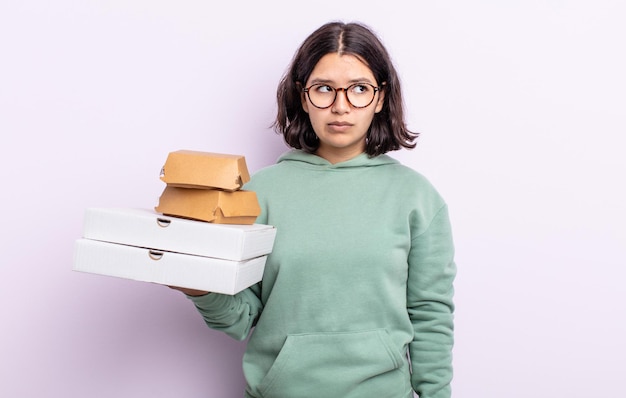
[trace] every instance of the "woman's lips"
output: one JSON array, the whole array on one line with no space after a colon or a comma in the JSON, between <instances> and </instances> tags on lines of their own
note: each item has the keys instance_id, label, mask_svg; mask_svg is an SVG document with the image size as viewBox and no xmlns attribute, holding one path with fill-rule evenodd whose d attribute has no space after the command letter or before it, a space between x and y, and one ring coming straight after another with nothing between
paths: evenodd
<instances>
[{"instance_id":1,"label":"woman's lips","mask_svg":"<svg viewBox=\"0 0 626 398\"><path fill-rule=\"evenodd\" d=\"M352 124L347 122L332 122L328 124L330 130L338 132L342 132L348 129L352 126Z\"/></svg>"}]
</instances>

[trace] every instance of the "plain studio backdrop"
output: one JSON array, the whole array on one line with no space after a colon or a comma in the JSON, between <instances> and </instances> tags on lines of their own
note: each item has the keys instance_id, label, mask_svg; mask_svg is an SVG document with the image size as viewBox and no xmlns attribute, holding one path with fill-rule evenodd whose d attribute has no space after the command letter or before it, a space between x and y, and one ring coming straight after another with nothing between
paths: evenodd
<instances>
[{"instance_id":1,"label":"plain studio backdrop","mask_svg":"<svg viewBox=\"0 0 626 398\"><path fill-rule=\"evenodd\" d=\"M244 383L240 365L245 344L209 329L183 295L162 286L71 271L73 243L81 234L85 207L154 207L164 187L158 175L169 151L188 149L245 155L251 173L274 162L287 147L269 127L275 115L275 88L300 42L319 25L331 20L360 21L372 26L386 44L402 77L410 128L421 133L416 150L391 154L428 177L450 203L458 263L454 396L467 398L568 397L626 397L625 360L626 245L624 195L626 112L625 4L620 1L381 1L256 2L156 1L25 1L0 2L0 114L1 150L0 311L0 397L152 397L241 398Z\"/></svg>"}]
</instances>

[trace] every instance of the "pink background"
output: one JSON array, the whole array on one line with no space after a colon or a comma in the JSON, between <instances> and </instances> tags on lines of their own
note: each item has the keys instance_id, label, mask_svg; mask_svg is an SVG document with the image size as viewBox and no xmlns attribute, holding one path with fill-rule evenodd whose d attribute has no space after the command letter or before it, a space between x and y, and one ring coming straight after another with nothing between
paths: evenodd
<instances>
[{"instance_id":1,"label":"pink background","mask_svg":"<svg viewBox=\"0 0 626 398\"><path fill-rule=\"evenodd\" d=\"M376 29L391 51L404 83L410 128L423 132L417 149L392 154L431 179L450 203L458 251L456 372L454 396L488 398L626 396L623 382L626 324L624 316L626 261L624 170L626 89L623 15L626 9L621 1L479 1L413 2L410 10L405 2L321 1L305 4L277 0L212 5L205 1L27 1L0 2L0 115L2 187L0 245L0 397L242 397L243 382L240 363L245 345L205 327L192 305L179 293L162 286L71 271L73 242L80 236L84 208L94 206L153 207L164 186L157 176L168 152L182 148L245 155L251 172L272 163L286 147L268 127L274 115L274 89L300 41L317 26L331 19L362 20Z\"/></svg>"}]
</instances>

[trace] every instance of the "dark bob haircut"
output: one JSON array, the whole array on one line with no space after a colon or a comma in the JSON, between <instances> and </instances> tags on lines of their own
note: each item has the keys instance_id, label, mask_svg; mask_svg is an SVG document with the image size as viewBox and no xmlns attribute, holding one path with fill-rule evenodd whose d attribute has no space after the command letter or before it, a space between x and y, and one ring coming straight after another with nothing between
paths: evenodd
<instances>
[{"instance_id":1,"label":"dark bob haircut","mask_svg":"<svg viewBox=\"0 0 626 398\"><path fill-rule=\"evenodd\" d=\"M302 89L319 60L328 53L348 54L355 56L365 63L371 70L377 82L385 92L383 108L380 112L376 113L368 132L365 152L371 157L402 148L414 148L418 134L408 130L404 118L403 102L399 79L386 49L377 36L365 25L357 23L330 22L317 29L299 47L286 73L279 84L277 91L278 112L273 126L277 133L282 134L285 141L290 147L313 153L319 148L319 141L316 136L307 113L303 110L301 100Z\"/></svg>"}]
</instances>

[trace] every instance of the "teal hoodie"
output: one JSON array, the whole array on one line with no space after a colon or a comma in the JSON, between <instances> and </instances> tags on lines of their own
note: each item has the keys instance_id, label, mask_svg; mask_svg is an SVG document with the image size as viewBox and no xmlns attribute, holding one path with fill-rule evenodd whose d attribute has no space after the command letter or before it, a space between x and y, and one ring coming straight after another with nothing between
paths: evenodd
<instances>
[{"instance_id":1,"label":"teal hoodie","mask_svg":"<svg viewBox=\"0 0 626 398\"><path fill-rule=\"evenodd\" d=\"M247 383L245 397L268 398L409 398L414 390L423 398L449 398L452 374L453 316L453 281L456 271L453 256L454 251L446 203L423 176L386 155L371 158L364 154L335 165L318 156L293 150L280 157L277 163L256 173L244 189L257 192L262 211L256 222L273 225L277 228L275 246L268 258L262 282L233 296L210 293L204 296L191 298L209 326L244 340L252 329L244 357L243 369Z\"/></svg>"}]
</instances>

